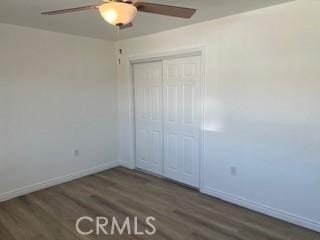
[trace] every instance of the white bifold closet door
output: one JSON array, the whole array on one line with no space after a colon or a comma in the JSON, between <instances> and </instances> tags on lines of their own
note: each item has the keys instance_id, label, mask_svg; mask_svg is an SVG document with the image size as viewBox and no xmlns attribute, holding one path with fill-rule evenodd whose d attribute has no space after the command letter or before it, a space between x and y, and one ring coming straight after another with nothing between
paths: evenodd
<instances>
[{"instance_id":1,"label":"white bifold closet door","mask_svg":"<svg viewBox=\"0 0 320 240\"><path fill-rule=\"evenodd\" d=\"M133 69L134 73L135 99L136 147L136 167L159 175L163 175L163 104L162 106L163 98L162 86L163 82L163 75L162 62L151 62L149 63L145 63L135 64Z\"/></svg>"},{"instance_id":2,"label":"white bifold closet door","mask_svg":"<svg viewBox=\"0 0 320 240\"><path fill-rule=\"evenodd\" d=\"M187 58L172 59L156 62L134 64L135 104L136 138L136 167L194 187L199 187L200 151L201 92L200 69L200 57L185 57Z\"/></svg>"}]
</instances>

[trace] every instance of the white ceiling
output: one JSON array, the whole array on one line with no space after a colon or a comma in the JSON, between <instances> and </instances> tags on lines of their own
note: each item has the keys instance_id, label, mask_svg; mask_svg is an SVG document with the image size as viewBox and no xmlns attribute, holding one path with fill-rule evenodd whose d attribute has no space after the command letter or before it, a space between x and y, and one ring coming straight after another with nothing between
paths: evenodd
<instances>
[{"instance_id":1,"label":"white ceiling","mask_svg":"<svg viewBox=\"0 0 320 240\"><path fill-rule=\"evenodd\" d=\"M173 5L196 8L197 11L193 18L189 20L143 13L139 13L134 22L134 27L118 32L117 29L108 24L101 18L96 10L52 16L42 16L40 13L44 11L54 10L98 3L101 1L96 0L0 0L0 22L37 28L53 31L97 38L113 40L118 39L123 39L167 30L175 28L200 22L235 14L286 2L291 0L142 0L146 2L154 2L162 4Z\"/></svg>"}]
</instances>

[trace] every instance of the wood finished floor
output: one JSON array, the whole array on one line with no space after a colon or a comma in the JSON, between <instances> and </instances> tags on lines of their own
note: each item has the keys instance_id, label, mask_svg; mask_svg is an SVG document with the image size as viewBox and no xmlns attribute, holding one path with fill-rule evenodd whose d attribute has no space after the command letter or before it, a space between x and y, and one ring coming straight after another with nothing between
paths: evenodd
<instances>
[{"instance_id":1,"label":"wood finished floor","mask_svg":"<svg viewBox=\"0 0 320 240\"><path fill-rule=\"evenodd\" d=\"M157 239L180 240L310 240L320 240L320 234L272 218L225 202L202 194L198 192L143 173L122 168L116 168L110 170L37 192L5 202L0 204L0 240L91 240L114 240ZM140 220L150 216L156 217L157 234L153 236L110 236L100 235L80 236L75 229L75 221L82 216L88 216L92 217L103 216L110 218L115 215L119 221L124 220L125 216L138 216Z\"/></svg>"}]
</instances>

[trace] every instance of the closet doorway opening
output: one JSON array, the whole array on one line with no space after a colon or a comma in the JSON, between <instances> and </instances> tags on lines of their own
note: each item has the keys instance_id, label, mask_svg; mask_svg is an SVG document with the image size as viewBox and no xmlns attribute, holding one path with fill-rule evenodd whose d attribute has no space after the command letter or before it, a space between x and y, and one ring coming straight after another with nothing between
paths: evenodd
<instances>
[{"instance_id":1,"label":"closet doorway opening","mask_svg":"<svg viewBox=\"0 0 320 240\"><path fill-rule=\"evenodd\" d=\"M198 189L201 188L203 148L204 136L203 131L204 119L203 115L204 103L204 64L202 51L196 51L183 54L136 60L131 62L133 90L134 148L135 168L139 170L169 179Z\"/></svg>"}]
</instances>

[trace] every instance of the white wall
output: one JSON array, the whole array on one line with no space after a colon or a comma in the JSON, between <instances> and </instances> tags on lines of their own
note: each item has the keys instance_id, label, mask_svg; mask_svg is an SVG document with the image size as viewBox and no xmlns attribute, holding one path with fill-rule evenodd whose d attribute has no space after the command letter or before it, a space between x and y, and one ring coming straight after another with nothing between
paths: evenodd
<instances>
[{"instance_id":1,"label":"white wall","mask_svg":"<svg viewBox=\"0 0 320 240\"><path fill-rule=\"evenodd\" d=\"M118 134L118 116L115 56L114 43L105 41L8 25L0 23L0 199L2 200L31 189L36 189L41 185L37 185L32 188L24 188L36 184L42 183L54 178L50 183L62 181L68 179L74 175L85 174L95 170L112 166L117 159ZM79 156L75 157L74 150L79 149ZM69 178L56 179L67 174Z\"/></svg>"},{"instance_id":2,"label":"white wall","mask_svg":"<svg viewBox=\"0 0 320 240\"><path fill-rule=\"evenodd\" d=\"M320 231L320 106L320 67L319 62L320 44L320 1L302 0L291 3L276 6L218 20L138 38L117 42L118 48L123 48L122 65L118 66L119 96L120 134L121 160L123 165L133 166L132 145L132 124L130 120L132 109L128 57L203 45L207 46L206 99L204 171L204 185L202 191L243 205ZM235 166L238 172L236 177L230 175L230 166Z\"/></svg>"},{"instance_id":3,"label":"white wall","mask_svg":"<svg viewBox=\"0 0 320 240\"><path fill-rule=\"evenodd\" d=\"M123 165L133 166L133 141L131 116L132 107L127 57L205 45L207 49L205 129L204 184L202 191L320 231L320 160L320 81L319 53L320 49L320 2L315 0L300 0L295 2L148 36L117 42L118 47L123 49L122 64L117 67L117 76L115 70L114 43L98 40L8 25L0 23L0 200L11 197L33 185L36 190L40 183L53 179L58 183L61 176L74 176L117 164L117 148L120 144L120 159ZM230 176L230 166L237 167L237 176ZM117 103L117 86L118 88L119 114ZM79 157L73 154L79 148Z\"/></svg>"}]
</instances>

